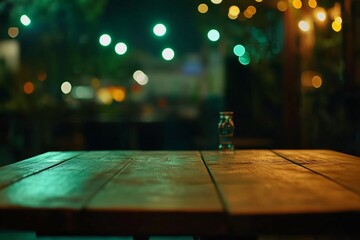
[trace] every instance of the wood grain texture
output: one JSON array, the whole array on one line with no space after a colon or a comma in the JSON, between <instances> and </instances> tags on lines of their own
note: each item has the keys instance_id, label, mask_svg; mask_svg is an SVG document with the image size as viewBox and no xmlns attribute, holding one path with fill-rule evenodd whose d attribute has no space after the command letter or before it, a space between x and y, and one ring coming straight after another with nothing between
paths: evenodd
<instances>
[{"instance_id":1,"label":"wood grain texture","mask_svg":"<svg viewBox=\"0 0 360 240\"><path fill-rule=\"evenodd\" d=\"M168 152L155 151L151 152L141 152L133 155L133 161L113 178L90 202L86 208L87 219L95 218L107 219L101 225L109 232L116 232L127 233L135 231L139 233L165 234L204 233L224 232L224 221L225 215L218 195L201 157L199 152L193 151Z\"/></svg>"},{"instance_id":2,"label":"wood grain texture","mask_svg":"<svg viewBox=\"0 0 360 240\"><path fill-rule=\"evenodd\" d=\"M223 197L228 212L231 217L231 228L235 233L254 232L261 232L265 233L274 232L303 232L308 233L312 231L354 231L359 223L360 199L359 195L311 171L281 157L269 150L240 150L232 154L223 154L216 151L210 152L203 152L204 159Z\"/></svg>"},{"instance_id":3,"label":"wood grain texture","mask_svg":"<svg viewBox=\"0 0 360 240\"><path fill-rule=\"evenodd\" d=\"M94 152L84 152L71 159L46 170L22 179L5 188L0 191L0 225L22 224L31 228L46 228L55 225L60 228L73 228L74 220L77 213L97 191L130 161L130 159L125 152L114 157L108 151Z\"/></svg>"},{"instance_id":4,"label":"wood grain texture","mask_svg":"<svg viewBox=\"0 0 360 240\"><path fill-rule=\"evenodd\" d=\"M274 150L275 153L295 163L305 167L330 179L346 187L351 190L360 194L360 157L358 157L338 152L329 150Z\"/></svg>"},{"instance_id":5,"label":"wood grain texture","mask_svg":"<svg viewBox=\"0 0 360 240\"><path fill-rule=\"evenodd\" d=\"M153 235L243 235L295 233L300 234L323 233L359 233L360 217L360 196L356 189L358 165L358 158L331 151L310 152L294 150L240 150L232 154L223 154L217 151L170 151L96 151L71 153L65 152L44 154L0 169L0 228L25 229L54 234L88 234ZM352 173L352 177L344 176L348 172L338 170L338 165Z\"/></svg>"},{"instance_id":6,"label":"wood grain texture","mask_svg":"<svg viewBox=\"0 0 360 240\"><path fill-rule=\"evenodd\" d=\"M0 168L0 189L1 189L8 185L21 179L49 168L68 160L74 157L80 153L78 152L47 152L25 160L9 165Z\"/></svg>"}]
</instances>

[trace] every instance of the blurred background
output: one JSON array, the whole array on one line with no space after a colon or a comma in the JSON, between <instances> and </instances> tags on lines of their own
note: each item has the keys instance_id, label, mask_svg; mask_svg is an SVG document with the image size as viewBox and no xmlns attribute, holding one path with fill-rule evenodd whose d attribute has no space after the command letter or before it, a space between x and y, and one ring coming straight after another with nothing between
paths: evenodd
<instances>
[{"instance_id":1,"label":"blurred background","mask_svg":"<svg viewBox=\"0 0 360 240\"><path fill-rule=\"evenodd\" d=\"M71 150L137 149L142 150L194 150L217 149L218 143L217 125L219 120L219 111L233 111L235 126L234 144L237 149L260 148L326 148L360 156L360 1L352 0L157 0L150 1L80 0L1 0L0 5L0 166L47 151Z\"/></svg>"}]
</instances>

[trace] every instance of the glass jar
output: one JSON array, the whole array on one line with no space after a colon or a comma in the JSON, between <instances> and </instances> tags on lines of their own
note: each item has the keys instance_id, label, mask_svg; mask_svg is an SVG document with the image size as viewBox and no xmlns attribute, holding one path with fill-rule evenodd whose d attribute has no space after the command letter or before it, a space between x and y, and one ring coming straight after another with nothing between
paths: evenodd
<instances>
[{"instance_id":1,"label":"glass jar","mask_svg":"<svg viewBox=\"0 0 360 240\"><path fill-rule=\"evenodd\" d=\"M218 149L222 151L232 151L234 150L233 139L234 131L235 129L233 121L233 112L220 112L220 118L218 126L219 140L219 145Z\"/></svg>"}]
</instances>

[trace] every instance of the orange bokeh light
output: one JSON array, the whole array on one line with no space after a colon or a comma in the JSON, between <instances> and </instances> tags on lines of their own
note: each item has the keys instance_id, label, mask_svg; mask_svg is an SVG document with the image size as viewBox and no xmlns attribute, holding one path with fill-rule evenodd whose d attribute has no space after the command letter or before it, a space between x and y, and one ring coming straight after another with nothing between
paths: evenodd
<instances>
[{"instance_id":1,"label":"orange bokeh light","mask_svg":"<svg viewBox=\"0 0 360 240\"><path fill-rule=\"evenodd\" d=\"M35 87L33 83L29 81L25 83L23 88L25 93L27 94L31 94L35 91Z\"/></svg>"}]
</instances>

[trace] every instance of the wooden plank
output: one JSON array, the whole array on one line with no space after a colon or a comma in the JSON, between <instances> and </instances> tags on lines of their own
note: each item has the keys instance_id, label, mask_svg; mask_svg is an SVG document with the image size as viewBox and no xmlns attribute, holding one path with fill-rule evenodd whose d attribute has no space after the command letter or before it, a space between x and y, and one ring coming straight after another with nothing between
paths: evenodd
<instances>
[{"instance_id":1,"label":"wooden plank","mask_svg":"<svg viewBox=\"0 0 360 240\"><path fill-rule=\"evenodd\" d=\"M305 167L330 179L352 190L360 195L360 157L350 155L334 151L328 150L274 150L275 153L295 163Z\"/></svg>"},{"instance_id":2,"label":"wooden plank","mask_svg":"<svg viewBox=\"0 0 360 240\"><path fill-rule=\"evenodd\" d=\"M96 152L85 152L67 161L46 170L22 179L8 186L0 191L0 227L17 227L34 230L57 229L76 230L79 220L77 217L78 212L101 187L119 171L125 167L131 160L130 153L122 152L94 151Z\"/></svg>"},{"instance_id":3,"label":"wooden plank","mask_svg":"<svg viewBox=\"0 0 360 240\"><path fill-rule=\"evenodd\" d=\"M215 151L203 152L203 158L222 195L226 208L231 220L231 230L232 234L302 233L306 234L318 232L346 232L357 231L360 221L360 196L337 184L317 174L287 160L268 150L240 150L232 154L225 154Z\"/></svg>"},{"instance_id":4,"label":"wooden plank","mask_svg":"<svg viewBox=\"0 0 360 240\"><path fill-rule=\"evenodd\" d=\"M140 235L145 234L149 235L164 234L225 234L225 217L222 205L215 188L199 153L194 151L187 152L183 151L176 152L156 151L148 152L139 152L133 156L133 161L122 171L117 174L89 203L84 212L84 229L92 229L96 233L99 229L110 234L135 234Z\"/></svg>"},{"instance_id":5,"label":"wooden plank","mask_svg":"<svg viewBox=\"0 0 360 240\"><path fill-rule=\"evenodd\" d=\"M70 159L74 157L80 153L78 152L47 152L42 154L41 154L31 158L9 165L0 168L0 189L1 189L12 183L13 183L31 175L52 167Z\"/></svg>"}]
</instances>

